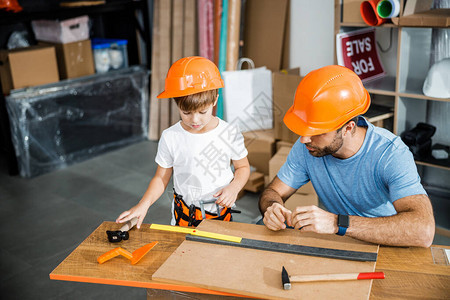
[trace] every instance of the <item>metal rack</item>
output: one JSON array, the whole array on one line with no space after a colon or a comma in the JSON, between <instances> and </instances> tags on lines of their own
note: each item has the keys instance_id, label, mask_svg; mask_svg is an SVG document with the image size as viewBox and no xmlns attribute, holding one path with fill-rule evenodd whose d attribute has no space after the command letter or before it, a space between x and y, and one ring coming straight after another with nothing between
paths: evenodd
<instances>
[{"instance_id":1,"label":"metal rack","mask_svg":"<svg viewBox=\"0 0 450 300\"><path fill-rule=\"evenodd\" d=\"M149 70L151 65L151 11L153 8L153 0L113 0L101 5L70 7L64 7L54 6L49 2L48 7L39 6L35 9L31 9L16 13L0 11L0 27L3 31L2 35L8 34L8 30L12 31L16 28L26 28L31 35L33 31L30 24L32 20L45 19L65 19L75 17L82 15L88 15L92 21L92 35L98 37L112 37L126 39L128 40L129 65L144 64ZM7 160L9 175L18 175L18 170L17 161L14 149L11 140L10 125L5 103L5 98L0 86L0 152L4 152ZM6 36L0 36L1 40Z\"/></svg>"}]
</instances>

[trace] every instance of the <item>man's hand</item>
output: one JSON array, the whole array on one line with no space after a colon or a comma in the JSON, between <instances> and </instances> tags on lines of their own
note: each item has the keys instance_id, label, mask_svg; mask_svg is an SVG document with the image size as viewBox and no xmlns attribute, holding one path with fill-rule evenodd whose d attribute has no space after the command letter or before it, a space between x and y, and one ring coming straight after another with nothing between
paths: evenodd
<instances>
[{"instance_id":1,"label":"man's hand","mask_svg":"<svg viewBox=\"0 0 450 300\"><path fill-rule=\"evenodd\" d=\"M296 229L301 229L302 232L314 232L322 234L333 234L338 231L337 222L337 215L331 213L323 210L315 206L300 206L296 207L292 214L291 225Z\"/></svg>"},{"instance_id":2,"label":"man's hand","mask_svg":"<svg viewBox=\"0 0 450 300\"><path fill-rule=\"evenodd\" d=\"M291 219L292 212L279 203L275 201L271 206L267 208L266 212L264 213L264 217L263 221L266 226L270 229L276 231L287 228L285 222L287 222L288 226L292 226Z\"/></svg>"}]
</instances>

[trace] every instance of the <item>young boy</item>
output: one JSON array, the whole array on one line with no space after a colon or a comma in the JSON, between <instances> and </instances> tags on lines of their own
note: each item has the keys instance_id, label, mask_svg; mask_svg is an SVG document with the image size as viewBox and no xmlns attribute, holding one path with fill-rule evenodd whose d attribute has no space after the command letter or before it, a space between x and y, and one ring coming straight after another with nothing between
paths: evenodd
<instances>
[{"instance_id":1,"label":"young boy","mask_svg":"<svg viewBox=\"0 0 450 300\"><path fill-rule=\"evenodd\" d=\"M236 127L218 118L213 115L213 107L217 104L218 96L218 89L223 87L223 81L215 64L203 57L187 57L179 60L172 65L168 72L165 83L165 90L157 98L174 98L182 120L162 132L155 161L158 165L156 172L142 198L137 205L128 210L121 213L115 222L123 223L137 216L137 229L140 227L149 208L163 193L172 175L174 186L174 200L172 204L172 225L198 225L203 216L207 215L228 221L231 217L230 209L236 200L238 192L242 189L249 177L250 169L243 137ZM230 162L232 162L235 171L233 176ZM216 216L218 209L220 216Z\"/></svg>"}]
</instances>

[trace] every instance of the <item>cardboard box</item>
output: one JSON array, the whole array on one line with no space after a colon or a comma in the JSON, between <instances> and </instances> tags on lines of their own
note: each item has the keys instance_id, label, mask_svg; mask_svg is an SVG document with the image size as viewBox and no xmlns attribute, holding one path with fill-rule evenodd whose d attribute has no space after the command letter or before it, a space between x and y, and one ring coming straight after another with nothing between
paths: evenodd
<instances>
[{"instance_id":1,"label":"cardboard box","mask_svg":"<svg viewBox=\"0 0 450 300\"><path fill-rule=\"evenodd\" d=\"M286 26L286 20L288 13L288 0L282 0L275 1L271 0L247 0L245 11L245 20L243 56L252 59L257 67L265 66L273 72L277 72L281 69L284 39Z\"/></svg>"},{"instance_id":2,"label":"cardboard box","mask_svg":"<svg viewBox=\"0 0 450 300\"><path fill-rule=\"evenodd\" d=\"M248 159L251 166L255 167L258 172L265 174L269 174L269 161L275 152L275 137L274 139L273 128L268 130L251 131L243 133L245 145L248 151Z\"/></svg>"},{"instance_id":3,"label":"cardboard box","mask_svg":"<svg viewBox=\"0 0 450 300\"><path fill-rule=\"evenodd\" d=\"M261 192L264 188L265 183L264 178L264 174L259 172L252 172L249 177L249 179L243 189L247 191L249 191L255 193Z\"/></svg>"},{"instance_id":4,"label":"cardboard box","mask_svg":"<svg viewBox=\"0 0 450 300\"><path fill-rule=\"evenodd\" d=\"M343 0L341 8L342 10L342 22L345 23L358 23L365 24L360 12L360 4L365 1L361 0Z\"/></svg>"},{"instance_id":5,"label":"cardboard box","mask_svg":"<svg viewBox=\"0 0 450 300\"><path fill-rule=\"evenodd\" d=\"M277 174L282 165L286 162L286 160L291 148L285 147L281 147L277 152L270 160L269 163L269 181L271 182Z\"/></svg>"},{"instance_id":6,"label":"cardboard box","mask_svg":"<svg viewBox=\"0 0 450 300\"><path fill-rule=\"evenodd\" d=\"M240 190L237 196L236 201L240 199L245 195L246 191L243 189L241 190Z\"/></svg>"},{"instance_id":7,"label":"cardboard box","mask_svg":"<svg viewBox=\"0 0 450 300\"><path fill-rule=\"evenodd\" d=\"M32 27L36 38L36 40L49 42L56 43L69 43L89 39L89 16L81 16L79 17L73 18L61 21L57 20L35 20L31 22Z\"/></svg>"},{"instance_id":8,"label":"cardboard box","mask_svg":"<svg viewBox=\"0 0 450 300\"><path fill-rule=\"evenodd\" d=\"M292 148L294 144L294 143L283 141L277 141L276 144L276 149L277 153L282 147Z\"/></svg>"},{"instance_id":9,"label":"cardboard box","mask_svg":"<svg viewBox=\"0 0 450 300\"><path fill-rule=\"evenodd\" d=\"M81 41L63 44L55 43L39 43L45 45L50 45L55 47L56 54L58 63L58 67L60 79L64 79L77 78L83 76L91 75L95 73L94 66L93 57L90 40Z\"/></svg>"},{"instance_id":10,"label":"cardboard box","mask_svg":"<svg viewBox=\"0 0 450 300\"><path fill-rule=\"evenodd\" d=\"M273 179L277 174L280 169L286 161L286 160L291 148L285 147L281 147L274 156L270 159L269 164L269 180L272 181ZM303 194L316 194L313 185L309 182L303 186L296 191L296 193Z\"/></svg>"},{"instance_id":11,"label":"cardboard box","mask_svg":"<svg viewBox=\"0 0 450 300\"><path fill-rule=\"evenodd\" d=\"M55 51L54 47L40 46L33 46L31 47L9 50L0 50L0 77L4 94L9 94L11 90L16 89L39 85L57 82L59 81L59 77Z\"/></svg>"},{"instance_id":12,"label":"cardboard box","mask_svg":"<svg viewBox=\"0 0 450 300\"><path fill-rule=\"evenodd\" d=\"M423 27L450 27L450 9L435 9L424 12L421 12L410 15L398 18L392 18L393 23L400 26Z\"/></svg>"},{"instance_id":13,"label":"cardboard box","mask_svg":"<svg viewBox=\"0 0 450 300\"><path fill-rule=\"evenodd\" d=\"M274 134L274 138L288 142L295 143L299 136L294 133L287 128L283 121L284 115L292 105L294 100L295 93L298 85L303 77L296 75L290 74L286 74L280 72L276 73L273 73L273 104Z\"/></svg>"},{"instance_id":14,"label":"cardboard box","mask_svg":"<svg viewBox=\"0 0 450 300\"><path fill-rule=\"evenodd\" d=\"M286 200L285 205L286 208L292 211L293 210L297 207L300 206L308 206L313 205L317 206L319 205L318 196L315 194L303 194L295 193L290 197Z\"/></svg>"},{"instance_id":15,"label":"cardboard box","mask_svg":"<svg viewBox=\"0 0 450 300\"><path fill-rule=\"evenodd\" d=\"M415 14L417 13L429 11L431 9L433 2L433 0L408 0L404 5L403 13L402 16L406 16Z\"/></svg>"}]
</instances>

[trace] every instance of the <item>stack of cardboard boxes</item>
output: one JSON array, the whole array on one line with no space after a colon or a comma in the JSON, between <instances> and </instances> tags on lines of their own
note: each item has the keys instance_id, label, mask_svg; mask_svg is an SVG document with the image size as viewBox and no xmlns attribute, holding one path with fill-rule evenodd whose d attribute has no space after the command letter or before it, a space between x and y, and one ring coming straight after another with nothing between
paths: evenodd
<instances>
[{"instance_id":1,"label":"stack of cardboard boxes","mask_svg":"<svg viewBox=\"0 0 450 300\"><path fill-rule=\"evenodd\" d=\"M69 79L94 74L94 68L92 51L91 46L91 42L89 38L89 28L88 24L89 20L88 16L83 16L62 21L54 20L44 20L32 21L33 30L40 45L42 45L55 48L60 79Z\"/></svg>"},{"instance_id":2,"label":"stack of cardboard boxes","mask_svg":"<svg viewBox=\"0 0 450 300\"><path fill-rule=\"evenodd\" d=\"M32 22L33 29L39 45L24 48L9 50L0 50L0 76L2 84L2 89L4 94L9 94L11 90L28 87L57 82L61 79L69 79L94 74L94 68L92 52L89 36L88 16L80 17L61 21L41 20Z\"/></svg>"},{"instance_id":3,"label":"stack of cardboard boxes","mask_svg":"<svg viewBox=\"0 0 450 300\"><path fill-rule=\"evenodd\" d=\"M302 78L299 74L299 69L294 69L287 72L281 72L273 73L273 92L274 122L274 129L244 132L245 144L249 153L248 158L251 165L255 171L251 173L249 180L244 190L256 193L261 191L271 182L285 162L291 148L298 138L298 136L289 130L283 122L284 115L291 105L292 105L296 89ZM308 183L299 189L287 200L285 204L287 208L292 210L297 206L318 205L318 197L311 183Z\"/></svg>"}]
</instances>

